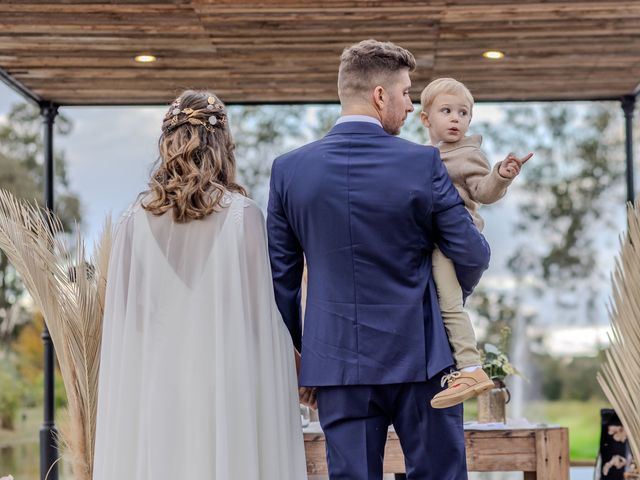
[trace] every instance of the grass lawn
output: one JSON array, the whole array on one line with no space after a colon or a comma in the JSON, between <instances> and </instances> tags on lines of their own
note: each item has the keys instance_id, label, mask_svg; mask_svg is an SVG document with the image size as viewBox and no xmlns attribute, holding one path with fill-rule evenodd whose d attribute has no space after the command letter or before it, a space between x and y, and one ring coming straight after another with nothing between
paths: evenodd
<instances>
[{"instance_id":1,"label":"grass lawn","mask_svg":"<svg viewBox=\"0 0 640 480\"><path fill-rule=\"evenodd\" d=\"M15 431L0 429L0 476L11 474L18 480L39 480L39 429L43 418L42 408L29 408L20 412L15 422Z\"/></svg>"},{"instance_id":2,"label":"grass lawn","mask_svg":"<svg viewBox=\"0 0 640 480\"><path fill-rule=\"evenodd\" d=\"M572 461L595 461L598 452L600 437L600 408L611 408L609 403L603 400L592 400L587 402L573 401L539 402L531 404L526 413L528 419L569 427L570 455Z\"/></svg>"},{"instance_id":3,"label":"grass lawn","mask_svg":"<svg viewBox=\"0 0 640 480\"><path fill-rule=\"evenodd\" d=\"M16 421L15 430L11 431L0 429L0 476L11 474L18 480L39 480L39 432L43 419L43 407L35 407L21 410ZM65 462L58 462L60 480L67 480L71 477L66 467Z\"/></svg>"},{"instance_id":4,"label":"grass lawn","mask_svg":"<svg viewBox=\"0 0 640 480\"><path fill-rule=\"evenodd\" d=\"M15 421L15 430L11 431L0 428L0 448L28 443L39 442L39 430L43 420L43 407L35 407L21 410Z\"/></svg>"},{"instance_id":5,"label":"grass lawn","mask_svg":"<svg viewBox=\"0 0 640 480\"><path fill-rule=\"evenodd\" d=\"M595 462L598 451L600 436L600 408L611 408L607 401L601 400L591 400L586 402L574 401L541 401L529 403L525 408L525 417L532 422L562 425L569 429L570 444L570 455L571 461L584 461ZM465 402L465 420L473 420L477 418L477 409L475 401Z\"/></svg>"}]
</instances>

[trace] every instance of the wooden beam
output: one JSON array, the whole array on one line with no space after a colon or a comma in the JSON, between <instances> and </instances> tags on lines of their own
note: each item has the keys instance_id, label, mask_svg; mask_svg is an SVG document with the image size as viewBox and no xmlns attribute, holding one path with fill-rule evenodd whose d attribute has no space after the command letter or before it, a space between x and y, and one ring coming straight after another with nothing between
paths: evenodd
<instances>
[{"instance_id":1,"label":"wooden beam","mask_svg":"<svg viewBox=\"0 0 640 480\"><path fill-rule=\"evenodd\" d=\"M10 0L0 3L0 66L9 77L33 93L56 102L107 104L162 102L183 85L215 87L234 101L336 101L336 73L342 48L367 37L397 42L414 53L418 66L413 76L413 98L433 78L452 75L468 84L478 100L513 100L613 98L634 93L640 83L640 2L628 0L429 0L425 1L359 0L258 0L132 0L126 2ZM487 49L503 49L507 55L501 62L490 62L480 56ZM159 60L153 65L137 65L132 59L138 53L153 53Z\"/></svg>"}]
</instances>

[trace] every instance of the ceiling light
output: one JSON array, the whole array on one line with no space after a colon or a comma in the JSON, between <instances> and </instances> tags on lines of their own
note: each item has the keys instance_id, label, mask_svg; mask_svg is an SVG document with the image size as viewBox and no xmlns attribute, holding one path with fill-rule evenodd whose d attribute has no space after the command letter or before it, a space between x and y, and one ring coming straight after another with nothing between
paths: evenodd
<instances>
[{"instance_id":1,"label":"ceiling light","mask_svg":"<svg viewBox=\"0 0 640 480\"><path fill-rule=\"evenodd\" d=\"M502 59L505 55L504 52L495 50L488 50L490 51L486 51L481 55L486 58L494 60Z\"/></svg>"},{"instance_id":2,"label":"ceiling light","mask_svg":"<svg viewBox=\"0 0 640 480\"><path fill-rule=\"evenodd\" d=\"M134 58L136 62L143 63L151 63L156 61L157 59L155 56L147 54L140 54L142 55L138 55Z\"/></svg>"}]
</instances>

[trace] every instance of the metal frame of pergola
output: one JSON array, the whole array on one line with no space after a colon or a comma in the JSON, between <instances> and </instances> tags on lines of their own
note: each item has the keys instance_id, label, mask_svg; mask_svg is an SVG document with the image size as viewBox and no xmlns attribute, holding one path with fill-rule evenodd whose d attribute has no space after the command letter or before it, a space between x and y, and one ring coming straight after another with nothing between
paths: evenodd
<instances>
[{"instance_id":1,"label":"metal frame of pergola","mask_svg":"<svg viewBox=\"0 0 640 480\"><path fill-rule=\"evenodd\" d=\"M57 461L57 442L54 406L54 349L46 324L42 336L44 348L44 421L40 430L40 464L41 480L58 480ZM39 106L44 126L43 134L44 144L45 187L44 198L46 208L53 211L54 207L54 156L53 152L54 132L54 123L60 107L73 106L58 103L46 98L42 98L4 70L0 69L0 79L27 100ZM620 101L625 120L626 180L627 201L633 202L635 198L633 146L633 119L638 91L634 93L615 98L590 98L591 101L601 100ZM552 99L539 98L534 101L562 101L562 99ZM285 102L268 102L278 104L285 104ZM396 476L401 479L405 476ZM253 104L257 102L245 102Z\"/></svg>"}]
</instances>

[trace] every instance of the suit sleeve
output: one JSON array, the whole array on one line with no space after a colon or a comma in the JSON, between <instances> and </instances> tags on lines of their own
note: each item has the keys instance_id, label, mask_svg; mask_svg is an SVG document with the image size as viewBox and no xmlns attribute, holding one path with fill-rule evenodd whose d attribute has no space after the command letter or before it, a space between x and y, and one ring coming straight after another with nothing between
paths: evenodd
<instances>
[{"instance_id":1,"label":"suit sleeve","mask_svg":"<svg viewBox=\"0 0 640 480\"><path fill-rule=\"evenodd\" d=\"M273 164L270 183L267 220L267 225L269 252L276 304L291 335L295 348L301 353L302 335L302 325L300 304L301 284L304 262L302 249L289 221L282 201L283 183L277 170L277 159Z\"/></svg>"},{"instance_id":2,"label":"suit sleeve","mask_svg":"<svg viewBox=\"0 0 640 480\"><path fill-rule=\"evenodd\" d=\"M432 173L433 217L436 234L436 241L440 249L454 264L457 276L465 298L470 295L488 266L490 257L490 249L483 235L478 231L455 188L436 150Z\"/></svg>"}]
</instances>

